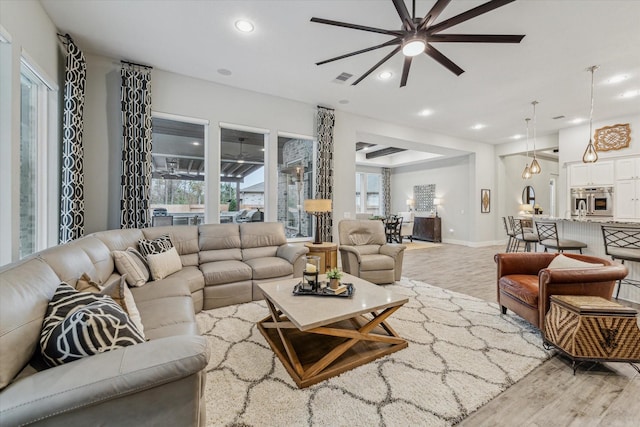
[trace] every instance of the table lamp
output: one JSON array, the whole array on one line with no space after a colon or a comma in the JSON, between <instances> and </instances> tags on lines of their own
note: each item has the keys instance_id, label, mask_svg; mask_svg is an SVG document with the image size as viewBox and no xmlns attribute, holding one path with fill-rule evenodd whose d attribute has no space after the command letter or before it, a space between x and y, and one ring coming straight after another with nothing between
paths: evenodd
<instances>
[{"instance_id":1,"label":"table lamp","mask_svg":"<svg viewBox=\"0 0 640 427\"><path fill-rule=\"evenodd\" d=\"M308 199L304 201L304 211L315 216L316 216L316 228L315 235L314 244L321 244L319 228L319 220L320 216L332 211L332 199Z\"/></svg>"},{"instance_id":2,"label":"table lamp","mask_svg":"<svg viewBox=\"0 0 640 427\"><path fill-rule=\"evenodd\" d=\"M435 217L438 217L438 206L441 205L441 201L442 202L440 198L434 198L433 201L433 203L435 211Z\"/></svg>"}]
</instances>

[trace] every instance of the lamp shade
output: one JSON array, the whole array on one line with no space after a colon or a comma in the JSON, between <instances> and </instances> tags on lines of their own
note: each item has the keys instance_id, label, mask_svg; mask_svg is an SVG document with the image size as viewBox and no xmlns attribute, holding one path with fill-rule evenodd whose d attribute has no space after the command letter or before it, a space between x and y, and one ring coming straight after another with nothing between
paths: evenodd
<instances>
[{"instance_id":1,"label":"lamp shade","mask_svg":"<svg viewBox=\"0 0 640 427\"><path fill-rule=\"evenodd\" d=\"M304 209L306 213L311 213L331 212L332 208L332 199L308 199L304 201Z\"/></svg>"}]
</instances>

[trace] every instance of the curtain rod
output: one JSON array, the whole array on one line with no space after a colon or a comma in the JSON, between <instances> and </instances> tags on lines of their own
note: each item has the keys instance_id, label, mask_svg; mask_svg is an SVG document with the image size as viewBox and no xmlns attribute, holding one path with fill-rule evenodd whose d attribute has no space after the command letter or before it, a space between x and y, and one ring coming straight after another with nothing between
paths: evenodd
<instances>
[{"instance_id":1,"label":"curtain rod","mask_svg":"<svg viewBox=\"0 0 640 427\"><path fill-rule=\"evenodd\" d=\"M151 66L146 65L133 62L124 60L121 60L121 64L122 63L130 65L137 66L149 69L153 69L153 67Z\"/></svg>"},{"instance_id":2,"label":"curtain rod","mask_svg":"<svg viewBox=\"0 0 640 427\"><path fill-rule=\"evenodd\" d=\"M327 109L325 110L336 111L332 108L327 107L319 105L316 107L320 108Z\"/></svg>"}]
</instances>

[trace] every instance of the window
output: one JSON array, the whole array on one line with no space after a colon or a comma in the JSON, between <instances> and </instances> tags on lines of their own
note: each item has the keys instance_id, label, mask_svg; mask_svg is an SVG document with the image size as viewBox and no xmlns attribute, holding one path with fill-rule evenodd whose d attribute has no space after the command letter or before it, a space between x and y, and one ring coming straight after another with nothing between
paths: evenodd
<instances>
[{"instance_id":1,"label":"window","mask_svg":"<svg viewBox=\"0 0 640 427\"><path fill-rule=\"evenodd\" d=\"M202 122L194 123L155 115L152 119L152 177L150 195L150 202L152 225L195 225L204 222L205 208L205 126Z\"/></svg>"},{"instance_id":2,"label":"window","mask_svg":"<svg viewBox=\"0 0 640 427\"><path fill-rule=\"evenodd\" d=\"M382 175L378 173L372 173L356 172L356 211L359 213L367 213L371 215L381 215L381 203L382 197L381 193L382 185Z\"/></svg>"},{"instance_id":3,"label":"window","mask_svg":"<svg viewBox=\"0 0 640 427\"><path fill-rule=\"evenodd\" d=\"M259 222L264 221L265 204L265 174L264 170L266 134L243 129L223 128L221 130L220 191L220 223L241 222Z\"/></svg>"},{"instance_id":4,"label":"window","mask_svg":"<svg viewBox=\"0 0 640 427\"><path fill-rule=\"evenodd\" d=\"M278 140L278 194L277 221L284 224L286 234L288 238L305 238L313 236L313 230L314 222L310 214L305 213L303 209L304 200L313 198L314 156L314 143L312 139L304 137L279 135Z\"/></svg>"},{"instance_id":5,"label":"window","mask_svg":"<svg viewBox=\"0 0 640 427\"><path fill-rule=\"evenodd\" d=\"M49 135L48 122L50 95L51 89L24 57L21 61L20 76L20 168L19 189L20 193L19 208L19 254L21 258L44 248L47 244L47 162L48 145Z\"/></svg>"}]
</instances>

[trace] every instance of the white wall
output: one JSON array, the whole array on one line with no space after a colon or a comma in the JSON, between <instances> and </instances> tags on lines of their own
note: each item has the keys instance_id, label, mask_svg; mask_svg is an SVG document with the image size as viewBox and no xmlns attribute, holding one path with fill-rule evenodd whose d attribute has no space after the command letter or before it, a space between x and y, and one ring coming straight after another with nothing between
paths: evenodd
<instances>
[{"instance_id":1,"label":"white wall","mask_svg":"<svg viewBox=\"0 0 640 427\"><path fill-rule=\"evenodd\" d=\"M442 240L447 243L472 244L473 235L470 231L471 219L474 215L471 203L470 195L471 155L435 161L422 165L416 165L393 169L391 177L391 191L394 196L394 211L406 211L406 199L413 194L413 185L419 185L436 184L436 196L441 199L442 205L438 207L438 214L442 219ZM427 213L415 212L417 216L429 215ZM478 211L480 205L478 201Z\"/></svg>"},{"instance_id":2,"label":"white wall","mask_svg":"<svg viewBox=\"0 0 640 427\"><path fill-rule=\"evenodd\" d=\"M536 198L536 202L543 210L543 214L549 214L550 205L550 189L549 184L550 178L558 178L558 162L538 158L542 172L533 176L527 180L520 178L526 163L530 165L531 157L527 160L526 155L511 155L503 158L504 168L506 178L503 193L505 204L505 211L503 216L513 215L514 216L519 213L519 206L522 202L522 194L524 187L528 185L534 188ZM564 212L558 211L559 217Z\"/></svg>"},{"instance_id":3,"label":"white wall","mask_svg":"<svg viewBox=\"0 0 640 427\"><path fill-rule=\"evenodd\" d=\"M0 112L2 117L0 124L3 128L0 132L0 198L2 206L0 211L0 265L17 259L19 255L19 211L20 125L20 59L23 54L27 55L43 75L54 84L61 85L63 76L61 52L56 33L56 29L38 1L22 1L0 0L0 21L1 31L11 42L9 55L9 64L3 63L1 67L3 83L1 90ZM60 125L54 122L54 138L50 145L53 152L49 153L51 170L48 176L48 209L51 219L46 245L49 246L57 243L57 217L59 172L55 171L58 167L57 144L57 130ZM55 108L59 103L60 91L53 102Z\"/></svg>"}]
</instances>

